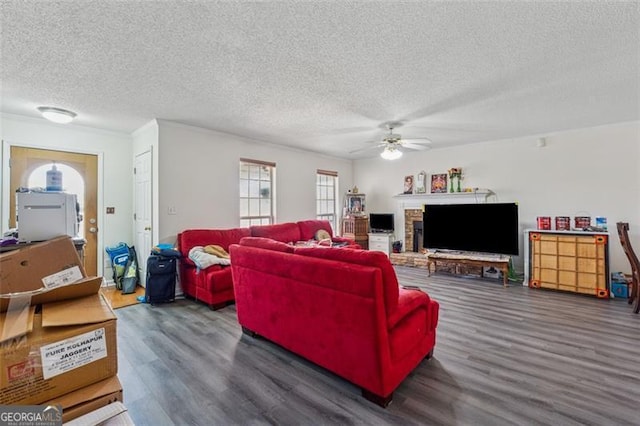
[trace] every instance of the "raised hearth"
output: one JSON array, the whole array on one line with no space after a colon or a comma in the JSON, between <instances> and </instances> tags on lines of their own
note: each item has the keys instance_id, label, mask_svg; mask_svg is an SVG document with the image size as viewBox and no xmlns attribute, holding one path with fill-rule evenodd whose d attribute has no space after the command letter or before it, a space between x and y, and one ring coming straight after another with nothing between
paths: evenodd
<instances>
[{"instance_id":1,"label":"raised hearth","mask_svg":"<svg viewBox=\"0 0 640 426\"><path fill-rule=\"evenodd\" d=\"M428 269L427 257L425 253L405 252L400 253L391 253L389 257L392 265L414 267L425 269ZM445 272L458 275L467 275L482 276L482 267L471 265L458 264L454 261L450 262L442 261L434 265L433 272Z\"/></svg>"},{"instance_id":2,"label":"raised hearth","mask_svg":"<svg viewBox=\"0 0 640 426\"><path fill-rule=\"evenodd\" d=\"M417 267L427 269L427 259L426 255L422 253L408 252L401 253L391 253L389 257L391 262L393 265L413 267Z\"/></svg>"}]
</instances>

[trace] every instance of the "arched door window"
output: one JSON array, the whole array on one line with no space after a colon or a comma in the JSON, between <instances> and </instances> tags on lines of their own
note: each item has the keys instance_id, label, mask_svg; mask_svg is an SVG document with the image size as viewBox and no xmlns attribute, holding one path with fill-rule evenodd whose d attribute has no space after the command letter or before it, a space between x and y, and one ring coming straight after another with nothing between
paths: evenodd
<instances>
[{"instance_id":1,"label":"arched door window","mask_svg":"<svg viewBox=\"0 0 640 426\"><path fill-rule=\"evenodd\" d=\"M85 202L84 198L85 190L85 183L80 173L68 165L56 163L57 169L61 172L63 177L62 184L64 192L71 194L76 194L80 210L81 217L84 217L84 210ZM38 167L32 171L28 178L28 187L32 189L39 188L46 189L46 172L50 170L53 164L47 164ZM79 236L84 238L84 226L79 226Z\"/></svg>"}]
</instances>

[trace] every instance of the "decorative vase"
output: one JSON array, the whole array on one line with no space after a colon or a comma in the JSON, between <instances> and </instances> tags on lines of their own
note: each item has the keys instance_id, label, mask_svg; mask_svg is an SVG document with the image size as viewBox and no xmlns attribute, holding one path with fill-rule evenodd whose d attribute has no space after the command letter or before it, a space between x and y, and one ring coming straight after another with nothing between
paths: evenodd
<instances>
[{"instance_id":1,"label":"decorative vase","mask_svg":"<svg viewBox=\"0 0 640 426\"><path fill-rule=\"evenodd\" d=\"M452 193L455 192L454 189L454 177L452 177L454 176L450 177L450 191L448 192Z\"/></svg>"},{"instance_id":2,"label":"decorative vase","mask_svg":"<svg viewBox=\"0 0 640 426\"><path fill-rule=\"evenodd\" d=\"M461 192L461 188L460 183L461 178L459 175L457 178L457 192Z\"/></svg>"}]
</instances>

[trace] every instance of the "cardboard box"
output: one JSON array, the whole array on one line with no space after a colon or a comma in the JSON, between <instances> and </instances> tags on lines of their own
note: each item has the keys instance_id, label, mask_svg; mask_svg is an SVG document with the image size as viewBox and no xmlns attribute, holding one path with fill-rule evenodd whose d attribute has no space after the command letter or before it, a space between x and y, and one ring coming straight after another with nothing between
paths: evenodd
<instances>
[{"instance_id":1,"label":"cardboard box","mask_svg":"<svg viewBox=\"0 0 640 426\"><path fill-rule=\"evenodd\" d=\"M84 415L65 424L69 426L136 426L128 414L126 407L120 402L115 402Z\"/></svg>"},{"instance_id":2,"label":"cardboard box","mask_svg":"<svg viewBox=\"0 0 640 426\"><path fill-rule=\"evenodd\" d=\"M75 282L87 276L71 237L60 237L47 241L27 246L24 248L0 254L0 294L5 295L18 293L48 290Z\"/></svg>"},{"instance_id":3,"label":"cardboard box","mask_svg":"<svg viewBox=\"0 0 640 426\"><path fill-rule=\"evenodd\" d=\"M0 330L6 340L0 343L0 405L32 405L41 403L116 375L117 367L116 317L108 303L95 286L97 278L93 280L94 295L46 303L42 305L41 313L37 313L29 298L20 297L21 303L11 305L22 308L10 310L0 315ZM72 285L65 289L68 297L75 296L74 290L81 292L92 286L92 280L80 285Z\"/></svg>"},{"instance_id":4,"label":"cardboard box","mask_svg":"<svg viewBox=\"0 0 640 426\"><path fill-rule=\"evenodd\" d=\"M65 300L82 297L98 293L103 281L103 277L90 277L64 286L55 288L51 290L43 289L34 292L20 293L8 295L4 295L0 294L0 312L13 311L20 310L22 305L27 304L33 306L61 300ZM0 337L0 341L5 340Z\"/></svg>"},{"instance_id":5,"label":"cardboard box","mask_svg":"<svg viewBox=\"0 0 640 426\"><path fill-rule=\"evenodd\" d=\"M116 375L107 379L45 402L41 405L61 405L63 410L62 419L64 423L113 403L117 401L122 402L123 398L122 386Z\"/></svg>"}]
</instances>

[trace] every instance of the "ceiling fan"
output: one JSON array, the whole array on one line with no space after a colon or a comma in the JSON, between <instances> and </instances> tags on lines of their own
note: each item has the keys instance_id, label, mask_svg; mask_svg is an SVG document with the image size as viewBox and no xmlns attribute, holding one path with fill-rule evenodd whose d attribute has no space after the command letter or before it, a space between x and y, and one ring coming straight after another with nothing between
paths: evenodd
<instances>
[{"instance_id":1,"label":"ceiling fan","mask_svg":"<svg viewBox=\"0 0 640 426\"><path fill-rule=\"evenodd\" d=\"M398 159L403 155L403 151L400 149L423 150L428 149L431 142L430 140L425 138L411 139L403 139L400 134L393 133L393 129L401 126L403 123L395 122L389 122L384 126L388 129L389 133L384 136L381 141L370 141L366 143L375 143L375 145L349 152L354 153L375 149L382 147L383 149L380 155L383 159L390 160Z\"/></svg>"}]
</instances>

